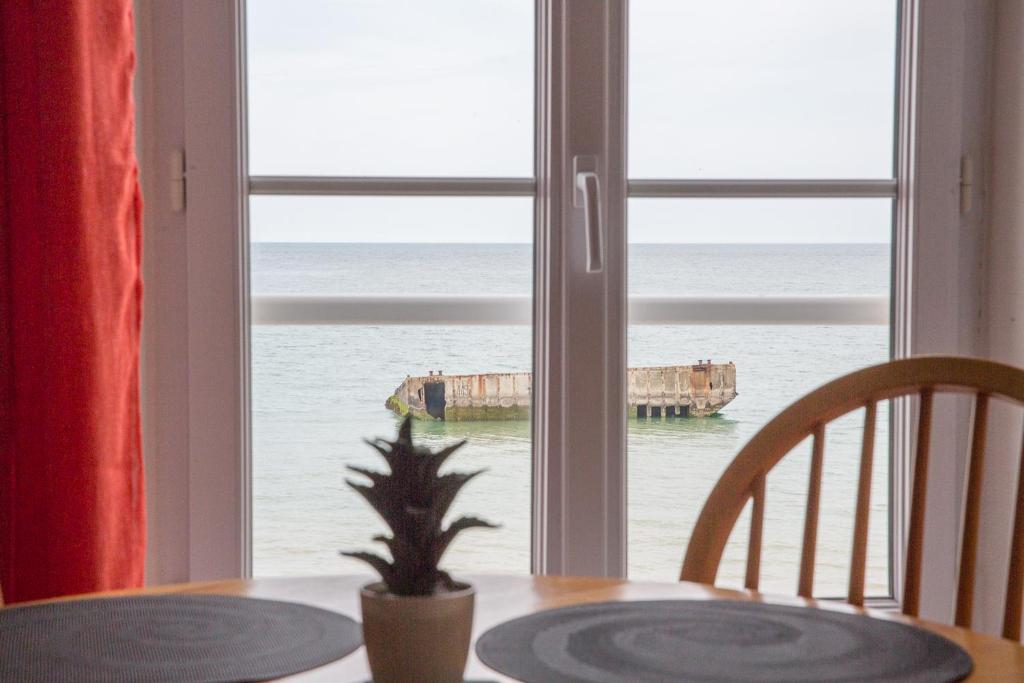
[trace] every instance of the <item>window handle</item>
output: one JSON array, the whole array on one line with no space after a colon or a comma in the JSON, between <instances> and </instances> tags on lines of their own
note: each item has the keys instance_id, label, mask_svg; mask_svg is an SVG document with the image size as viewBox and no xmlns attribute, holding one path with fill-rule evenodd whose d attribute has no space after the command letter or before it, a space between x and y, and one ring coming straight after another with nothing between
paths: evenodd
<instances>
[{"instance_id":1,"label":"window handle","mask_svg":"<svg viewBox=\"0 0 1024 683\"><path fill-rule=\"evenodd\" d=\"M586 273L602 273L604 260L603 231L601 212L601 195L599 177L595 170L576 170L576 189L577 205L582 204L584 212L587 260Z\"/></svg>"}]
</instances>

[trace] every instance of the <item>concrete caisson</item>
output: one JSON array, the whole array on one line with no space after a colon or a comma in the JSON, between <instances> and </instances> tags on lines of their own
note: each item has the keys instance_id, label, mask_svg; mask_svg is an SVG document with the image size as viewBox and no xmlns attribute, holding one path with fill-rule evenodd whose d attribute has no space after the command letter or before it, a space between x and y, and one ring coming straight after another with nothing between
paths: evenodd
<instances>
[{"instance_id":1,"label":"concrete caisson","mask_svg":"<svg viewBox=\"0 0 1024 683\"><path fill-rule=\"evenodd\" d=\"M419 419L457 421L480 420L529 420L532 391L532 373L494 373L459 375L447 375L430 373L426 376L408 376L385 402L386 407L401 415L410 414ZM713 415L736 397L736 369L734 363L720 364L699 362L694 365L630 368L627 372L629 417L639 419L659 419L681 417L701 417Z\"/></svg>"}]
</instances>

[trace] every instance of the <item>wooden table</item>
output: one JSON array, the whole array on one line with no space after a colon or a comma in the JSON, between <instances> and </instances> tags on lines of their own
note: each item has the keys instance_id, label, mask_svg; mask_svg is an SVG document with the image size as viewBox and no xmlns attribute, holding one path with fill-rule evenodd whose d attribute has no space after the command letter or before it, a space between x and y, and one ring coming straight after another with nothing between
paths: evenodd
<instances>
[{"instance_id":1,"label":"wooden table","mask_svg":"<svg viewBox=\"0 0 1024 683\"><path fill-rule=\"evenodd\" d=\"M780 604L812 606L846 612L865 612L875 617L916 624L942 635L964 647L974 659L975 671L968 680L977 683L991 681L1024 681L1024 648L1018 643L957 628L877 611L861 610L839 603L769 596L742 591L723 590L692 583L633 582L617 579L574 577L541 577L481 575L459 577L472 583L478 588L474 629L475 636L509 618L544 609L581 603L618 600L699 599L758 600ZM121 591L102 595L176 593L209 593L295 601L338 611L359 618L357 589L369 580L368 576L334 576L325 577L237 580L162 586L138 591ZM365 681L370 676L364 650L359 650L338 662L286 679L290 681ZM471 650L466 678L506 680L481 664Z\"/></svg>"}]
</instances>

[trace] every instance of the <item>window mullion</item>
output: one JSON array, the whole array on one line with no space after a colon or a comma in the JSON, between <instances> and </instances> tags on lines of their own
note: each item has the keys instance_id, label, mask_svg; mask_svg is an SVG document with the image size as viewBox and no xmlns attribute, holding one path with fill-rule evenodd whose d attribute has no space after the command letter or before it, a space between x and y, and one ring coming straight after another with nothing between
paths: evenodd
<instances>
[{"instance_id":1,"label":"window mullion","mask_svg":"<svg viewBox=\"0 0 1024 683\"><path fill-rule=\"evenodd\" d=\"M742 198L895 198L897 194L897 181L893 179L635 179L628 182L629 197Z\"/></svg>"},{"instance_id":2,"label":"window mullion","mask_svg":"<svg viewBox=\"0 0 1024 683\"><path fill-rule=\"evenodd\" d=\"M535 195L536 183L532 178L444 178L422 177L343 177L321 176L254 176L249 178L249 192L254 195L401 196L524 196L529 197Z\"/></svg>"},{"instance_id":3,"label":"window mullion","mask_svg":"<svg viewBox=\"0 0 1024 683\"><path fill-rule=\"evenodd\" d=\"M625 136L625 3L541 0L538 5L538 148L537 251L535 319L535 539L534 568L538 573L623 576L626 570L625 463L626 421L625 396L626 339ZM584 208L574 205L576 166L596 170L600 187L602 266L598 273L589 259Z\"/></svg>"}]
</instances>

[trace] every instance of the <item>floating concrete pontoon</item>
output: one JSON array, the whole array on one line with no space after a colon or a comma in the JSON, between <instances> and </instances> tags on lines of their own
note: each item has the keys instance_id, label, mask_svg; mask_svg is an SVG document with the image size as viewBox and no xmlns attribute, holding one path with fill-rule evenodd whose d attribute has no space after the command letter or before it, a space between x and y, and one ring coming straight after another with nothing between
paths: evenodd
<instances>
[{"instance_id":1,"label":"floating concrete pontoon","mask_svg":"<svg viewBox=\"0 0 1024 683\"><path fill-rule=\"evenodd\" d=\"M386 407L403 416L410 414L419 419L456 421L529 419L532 390L532 373L494 373L463 375L445 375L431 371L427 376L408 376L386 401ZM713 415L737 396L735 364L712 364L708 361L693 365L631 368L627 372L629 417L641 419L649 418L698 417Z\"/></svg>"}]
</instances>

